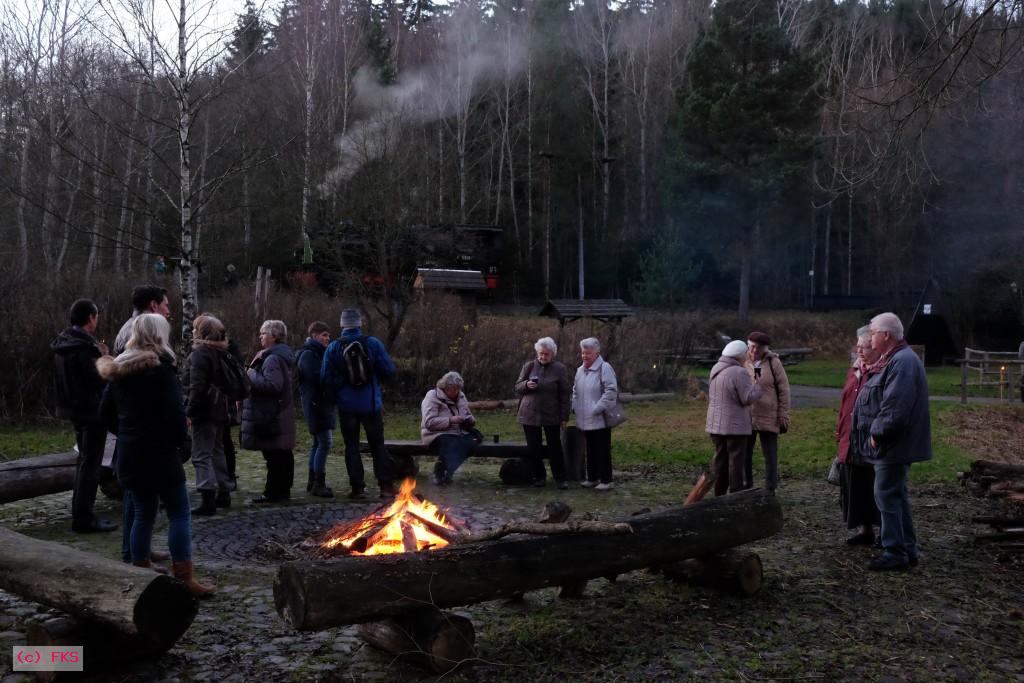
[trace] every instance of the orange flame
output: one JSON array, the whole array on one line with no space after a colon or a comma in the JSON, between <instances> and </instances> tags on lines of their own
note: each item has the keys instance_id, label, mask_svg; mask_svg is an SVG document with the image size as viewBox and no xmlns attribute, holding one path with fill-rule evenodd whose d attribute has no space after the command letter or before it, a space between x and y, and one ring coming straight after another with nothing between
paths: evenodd
<instances>
[{"instance_id":1,"label":"orange flame","mask_svg":"<svg viewBox=\"0 0 1024 683\"><path fill-rule=\"evenodd\" d=\"M328 550L333 549L358 555L373 555L408 552L446 546L457 533L462 523L446 516L443 511L431 502L413 494L416 483L414 478L408 478L403 481L400 491L392 503L385 509L379 510L353 523L340 525L328 533L321 547Z\"/></svg>"}]
</instances>

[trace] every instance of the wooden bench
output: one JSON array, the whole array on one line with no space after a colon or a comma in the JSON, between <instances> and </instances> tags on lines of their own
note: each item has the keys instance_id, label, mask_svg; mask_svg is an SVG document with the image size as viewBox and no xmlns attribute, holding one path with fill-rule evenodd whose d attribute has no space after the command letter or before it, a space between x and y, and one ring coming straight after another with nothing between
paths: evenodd
<instances>
[{"instance_id":1,"label":"wooden bench","mask_svg":"<svg viewBox=\"0 0 1024 683\"><path fill-rule=\"evenodd\" d=\"M526 442L512 441L495 443L485 440L479 447L473 457L514 458L526 457L529 453ZM386 440L385 445L392 456L422 456L437 455L418 440ZM369 452L369 445L365 442L361 442L361 448L362 452Z\"/></svg>"}]
</instances>

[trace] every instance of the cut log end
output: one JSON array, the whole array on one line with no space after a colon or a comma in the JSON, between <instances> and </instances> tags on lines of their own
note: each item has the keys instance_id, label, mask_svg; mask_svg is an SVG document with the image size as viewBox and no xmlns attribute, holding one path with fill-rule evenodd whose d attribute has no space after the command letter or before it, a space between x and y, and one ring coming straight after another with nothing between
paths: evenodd
<instances>
[{"instance_id":1,"label":"cut log end","mask_svg":"<svg viewBox=\"0 0 1024 683\"><path fill-rule=\"evenodd\" d=\"M444 674L452 671L475 656L475 630L471 621L465 617L434 609L423 609L413 611L392 619L361 624L358 629L359 637L370 645L415 665L438 674Z\"/></svg>"},{"instance_id":2,"label":"cut log end","mask_svg":"<svg viewBox=\"0 0 1024 683\"><path fill-rule=\"evenodd\" d=\"M758 554L732 550L709 556L663 565L661 569L665 576L677 582L685 582L695 585L712 587L722 591L737 593L743 595L755 595L763 585L763 564Z\"/></svg>"}]
</instances>

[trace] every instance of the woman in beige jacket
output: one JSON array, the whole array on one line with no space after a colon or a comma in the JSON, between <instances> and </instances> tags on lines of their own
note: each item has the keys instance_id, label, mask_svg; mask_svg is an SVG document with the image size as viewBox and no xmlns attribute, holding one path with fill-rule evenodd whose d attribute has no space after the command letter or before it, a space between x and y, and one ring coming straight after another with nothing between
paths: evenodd
<instances>
[{"instance_id":1,"label":"woman in beige jacket","mask_svg":"<svg viewBox=\"0 0 1024 683\"><path fill-rule=\"evenodd\" d=\"M765 488L773 493L779 483L778 452L778 437L780 433L786 433L789 427L790 395L790 385L782 362L778 355L769 350L770 338L765 332L751 332L748 336L748 362L752 367L755 380L762 380L763 390L761 395L752 407L752 433L748 443L745 459L745 479L748 487L753 487L753 454L756 440L760 438L762 451L765 461Z\"/></svg>"},{"instance_id":2,"label":"woman in beige jacket","mask_svg":"<svg viewBox=\"0 0 1024 683\"><path fill-rule=\"evenodd\" d=\"M744 476L744 459L751 432L751 405L761 396L761 386L753 381L744 364L747 353L747 345L743 341L735 340L726 345L719 360L711 370L709 383L706 428L715 447L715 453L712 463L716 496L749 488Z\"/></svg>"}]
</instances>

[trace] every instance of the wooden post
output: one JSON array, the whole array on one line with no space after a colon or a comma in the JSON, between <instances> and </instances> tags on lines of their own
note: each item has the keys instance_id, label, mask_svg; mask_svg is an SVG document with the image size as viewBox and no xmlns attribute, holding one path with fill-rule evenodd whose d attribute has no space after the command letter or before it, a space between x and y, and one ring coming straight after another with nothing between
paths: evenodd
<instances>
[{"instance_id":1,"label":"wooden post","mask_svg":"<svg viewBox=\"0 0 1024 683\"><path fill-rule=\"evenodd\" d=\"M961 404L965 406L968 402L967 392L968 378L968 367L969 359L965 358L960 361L961 371Z\"/></svg>"}]
</instances>

